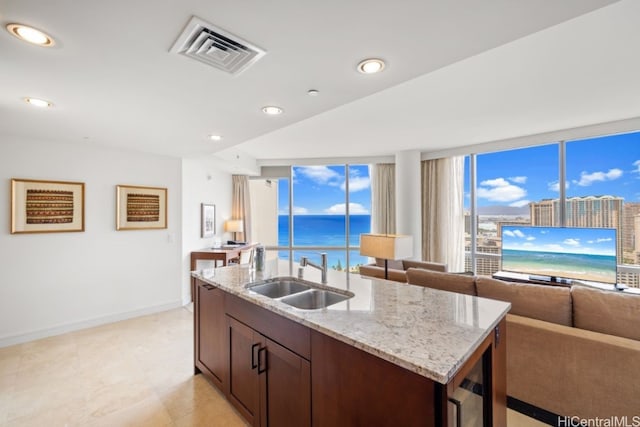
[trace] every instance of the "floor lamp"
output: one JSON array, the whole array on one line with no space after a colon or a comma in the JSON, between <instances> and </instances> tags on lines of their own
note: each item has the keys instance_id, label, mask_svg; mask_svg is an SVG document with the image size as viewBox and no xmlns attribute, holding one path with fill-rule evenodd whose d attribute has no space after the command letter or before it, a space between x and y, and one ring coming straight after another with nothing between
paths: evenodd
<instances>
[{"instance_id":1,"label":"floor lamp","mask_svg":"<svg viewBox=\"0 0 640 427\"><path fill-rule=\"evenodd\" d=\"M378 234L360 234L360 255L383 259L385 264L385 279L388 279L388 259L395 260L410 258L412 254L413 245L412 236L406 235Z\"/></svg>"}]
</instances>

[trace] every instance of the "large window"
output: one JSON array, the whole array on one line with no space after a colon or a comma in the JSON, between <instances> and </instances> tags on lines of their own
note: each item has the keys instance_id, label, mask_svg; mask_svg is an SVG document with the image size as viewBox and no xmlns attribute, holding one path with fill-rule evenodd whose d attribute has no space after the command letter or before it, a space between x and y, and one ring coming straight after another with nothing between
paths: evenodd
<instances>
[{"instance_id":1,"label":"large window","mask_svg":"<svg viewBox=\"0 0 640 427\"><path fill-rule=\"evenodd\" d=\"M278 242L265 243L272 253L283 259L299 260L302 255L315 262L320 262L320 252L328 252L329 268L340 270L354 270L358 266L367 262L367 258L359 255L359 234L370 232L370 223L371 195L368 165L321 165L319 166L293 166L290 170L291 179L283 178L269 181L277 183L277 217L260 226L266 228L277 228ZM261 209L270 203L252 203L252 216L261 215ZM261 235L261 231L257 230L257 235Z\"/></svg>"},{"instance_id":2,"label":"large window","mask_svg":"<svg viewBox=\"0 0 640 427\"><path fill-rule=\"evenodd\" d=\"M465 186L465 208L467 215L467 269L471 270L475 261L475 273L489 276L500 269L501 225L523 224L539 226L595 227L616 228L617 235L618 283L639 288L640 254L640 132L636 132L499 152L474 155L467 158ZM472 210L471 189L474 182L476 209ZM477 227L470 218L474 213L477 218ZM472 233L476 236L476 245L472 246ZM574 247L584 242L571 242Z\"/></svg>"}]
</instances>

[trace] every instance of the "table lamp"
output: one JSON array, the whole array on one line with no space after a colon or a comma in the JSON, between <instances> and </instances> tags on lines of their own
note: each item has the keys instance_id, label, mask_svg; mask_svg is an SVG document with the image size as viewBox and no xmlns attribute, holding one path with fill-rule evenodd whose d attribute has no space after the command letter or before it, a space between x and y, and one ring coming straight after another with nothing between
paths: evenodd
<instances>
[{"instance_id":1,"label":"table lamp","mask_svg":"<svg viewBox=\"0 0 640 427\"><path fill-rule=\"evenodd\" d=\"M225 231L233 233L233 237L234 243L237 239L237 233L239 233L243 232L243 220L237 219L234 220L227 220L225 223Z\"/></svg>"},{"instance_id":2,"label":"table lamp","mask_svg":"<svg viewBox=\"0 0 640 427\"><path fill-rule=\"evenodd\" d=\"M406 235L378 234L360 234L360 255L384 259L385 269L385 279L388 279L388 259L395 260L410 258L412 254L413 245L412 236Z\"/></svg>"}]
</instances>

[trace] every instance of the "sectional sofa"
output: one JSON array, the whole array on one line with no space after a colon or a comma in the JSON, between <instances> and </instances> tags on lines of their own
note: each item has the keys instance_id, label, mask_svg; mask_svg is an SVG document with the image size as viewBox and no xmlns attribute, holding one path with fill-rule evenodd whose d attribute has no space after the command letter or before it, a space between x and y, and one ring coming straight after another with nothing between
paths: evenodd
<instances>
[{"instance_id":1,"label":"sectional sofa","mask_svg":"<svg viewBox=\"0 0 640 427\"><path fill-rule=\"evenodd\" d=\"M640 422L640 295L604 290L578 285L567 287L506 282L486 277L461 275L410 268L406 272L408 283L510 302L513 306L507 317L507 390L510 397L543 410L562 417L577 417L581 419L626 419L627 423Z\"/></svg>"}]
</instances>

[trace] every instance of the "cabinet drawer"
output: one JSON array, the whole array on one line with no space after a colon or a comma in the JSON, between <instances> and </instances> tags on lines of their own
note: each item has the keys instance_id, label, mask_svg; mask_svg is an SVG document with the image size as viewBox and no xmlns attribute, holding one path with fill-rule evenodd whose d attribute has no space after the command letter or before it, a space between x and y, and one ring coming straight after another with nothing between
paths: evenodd
<instances>
[{"instance_id":1,"label":"cabinet drawer","mask_svg":"<svg viewBox=\"0 0 640 427\"><path fill-rule=\"evenodd\" d=\"M257 331L306 359L310 361L310 330L306 327L244 300L231 294L227 294L226 303L226 313Z\"/></svg>"}]
</instances>

